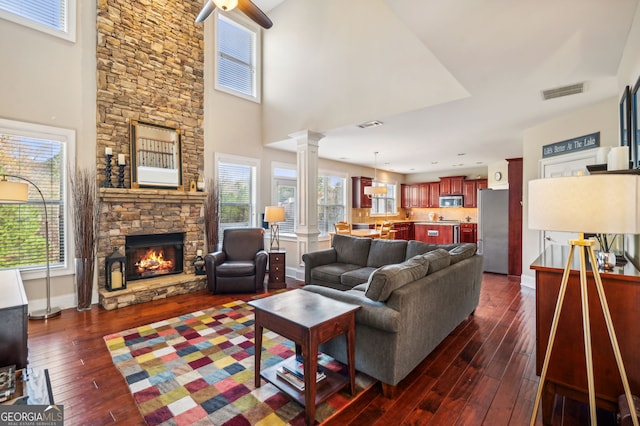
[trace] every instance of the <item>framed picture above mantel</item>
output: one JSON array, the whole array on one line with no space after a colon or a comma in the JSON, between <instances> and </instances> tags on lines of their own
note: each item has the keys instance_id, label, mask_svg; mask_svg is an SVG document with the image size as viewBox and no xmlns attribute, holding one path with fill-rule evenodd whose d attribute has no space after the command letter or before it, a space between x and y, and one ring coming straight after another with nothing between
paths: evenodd
<instances>
[{"instance_id":1,"label":"framed picture above mantel","mask_svg":"<svg viewBox=\"0 0 640 426\"><path fill-rule=\"evenodd\" d=\"M183 190L182 169L182 157L181 134L179 129L134 120L130 121L131 173L131 188L168 188Z\"/></svg>"}]
</instances>

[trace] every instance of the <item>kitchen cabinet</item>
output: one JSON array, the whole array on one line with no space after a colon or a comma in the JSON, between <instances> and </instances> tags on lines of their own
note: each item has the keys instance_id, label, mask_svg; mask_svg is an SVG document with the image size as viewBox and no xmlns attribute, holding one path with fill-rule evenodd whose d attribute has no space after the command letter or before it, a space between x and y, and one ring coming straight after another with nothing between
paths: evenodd
<instances>
[{"instance_id":1,"label":"kitchen cabinet","mask_svg":"<svg viewBox=\"0 0 640 426\"><path fill-rule=\"evenodd\" d=\"M487 188L487 179L476 179L472 180L463 180L463 207L468 208L476 208L478 199L478 190L480 189Z\"/></svg>"},{"instance_id":2,"label":"kitchen cabinet","mask_svg":"<svg viewBox=\"0 0 640 426\"><path fill-rule=\"evenodd\" d=\"M392 224L392 230L396 231L393 239L402 240L408 240L413 239L413 223L409 222L397 222Z\"/></svg>"},{"instance_id":3,"label":"kitchen cabinet","mask_svg":"<svg viewBox=\"0 0 640 426\"><path fill-rule=\"evenodd\" d=\"M401 184L401 208L416 208L421 207L420 188L420 184Z\"/></svg>"},{"instance_id":4,"label":"kitchen cabinet","mask_svg":"<svg viewBox=\"0 0 640 426\"><path fill-rule=\"evenodd\" d=\"M450 244L454 242L453 231L454 231L454 227L450 225L438 225L432 224L416 223L414 226L415 240L433 244Z\"/></svg>"},{"instance_id":5,"label":"kitchen cabinet","mask_svg":"<svg viewBox=\"0 0 640 426\"><path fill-rule=\"evenodd\" d=\"M476 180L477 184L477 190L489 188L488 187L488 180L486 179L478 179Z\"/></svg>"},{"instance_id":6,"label":"kitchen cabinet","mask_svg":"<svg viewBox=\"0 0 640 426\"><path fill-rule=\"evenodd\" d=\"M427 207L432 208L438 208L439 206L440 188L440 183L438 182L430 182L429 185L429 201Z\"/></svg>"},{"instance_id":7,"label":"kitchen cabinet","mask_svg":"<svg viewBox=\"0 0 640 426\"><path fill-rule=\"evenodd\" d=\"M352 208L372 208L372 202L371 198L364 194L364 188L368 186L372 186L372 178L359 176L352 176Z\"/></svg>"},{"instance_id":8,"label":"kitchen cabinet","mask_svg":"<svg viewBox=\"0 0 640 426\"><path fill-rule=\"evenodd\" d=\"M440 195L463 195L463 188L464 176L454 176L450 177L440 177Z\"/></svg>"},{"instance_id":9,"label":"kitchen cabinet","mask_svg":"<svg viewBox=\"0 0 640 426\"><path fill-rule=\"evenodd\" d=\"M469 223L464 223L460 225L460 243L477 243L477 224Z\"/></svg>"},{"instance_id":10,"label":"kitchen cabinet","mask_svg":"<svg viewBox=\"0 0 640 426\"><path fill-rule=\"evenodd\" d=\"M419 185L418 183L419 191L419 205L422 209L423 208L429 207L430 195L430 188L429 183L420 183Z\"/></svg>"}]
</instances>

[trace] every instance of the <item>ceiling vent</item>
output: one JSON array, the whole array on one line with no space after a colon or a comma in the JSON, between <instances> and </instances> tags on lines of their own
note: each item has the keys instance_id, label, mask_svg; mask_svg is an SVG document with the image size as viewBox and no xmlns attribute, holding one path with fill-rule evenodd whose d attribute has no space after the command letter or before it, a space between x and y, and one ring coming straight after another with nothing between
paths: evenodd
<instances>
[{"instance_id":1,"label":"ceiling vent","mask_svg":"<svg viewBox=\"0 0 640 426\"><path fill-rule=\"evenodd\" d=\"M359 124L358 127L365 129L368 128L380 126L383 124L381 121L376 120L372 120L364 123Z\"/></svg>"},{"instance_id":2,"label":"ceiling vent","mask_svg":"<svg viewBox=\"0 0 640 426\"><path fill-rule=\"evenodd\" d=\"M583 93L584 89L584 82L570 85L542 91L543 99L547 100L567 96L576 94Z\"/></svg>"}]
</instances>

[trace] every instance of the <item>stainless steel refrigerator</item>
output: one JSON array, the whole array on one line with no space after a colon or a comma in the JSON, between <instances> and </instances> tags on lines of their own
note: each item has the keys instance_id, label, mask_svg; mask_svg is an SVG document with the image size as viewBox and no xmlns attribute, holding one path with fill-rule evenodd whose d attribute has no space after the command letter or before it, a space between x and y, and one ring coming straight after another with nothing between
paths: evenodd
<instances>
[{"instance_id":1,"label":"stainless steel refrigerator","mask_svg":"<svg viewBox=\"0 0 640 426\"><path fill-rule=\"evenodd\" d=\"M508 190L503 190L481 189L478 193L478 252L484 256L484 271L493 273L508 274Z\"/></svg>"}]
</instances>

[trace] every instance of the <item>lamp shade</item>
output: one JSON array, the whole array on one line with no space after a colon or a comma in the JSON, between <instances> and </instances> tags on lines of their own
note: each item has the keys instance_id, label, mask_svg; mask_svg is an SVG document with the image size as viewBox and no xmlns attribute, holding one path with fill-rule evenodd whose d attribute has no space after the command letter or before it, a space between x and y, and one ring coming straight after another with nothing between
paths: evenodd
<instances>
[{"instance_id":1,"label":"lamp shade","mask_svg":"<svg viewBox=\"0 0 640 426\"><path fill-rule=\"evenodd\" d=\"M28 198L28 184L21 182L12 182L4 179L0 181L0 203L23 203L27 202Z\"/></svg>"},{"instance_id":2,"label":"lamp shade","mask_svg":"<svg viewBox=\"0 0 640 426\"><path fill-rule=\"evenodd\" d=\"M285 211L284 207L276 206L267 206L265 209L265 215L264 220L270 223L285 222Z\"/></svg>"},{"instance_id":3,"label":"lamp shade","mask_svg":"<svg viewBox=\"0 0 640 426\"><path fill-rule=\"evenodd\" d=\"M387 194L387 190L386 186L365 186L364 189L364 194L367 195L383 195Z\"/></svg>"},{"instance_id":4,"label":"lamp shade","mask_svg":"<svg viewBox=\"0 0 640 426\"><path fill-rule=\"evenodd\" d=\"M640 176L628 174L600 174L596 175L563 177L530 180L528 190L528 223L530 229L585 233L630 234L640 234Z\"/></svg>"}]
</instances>

